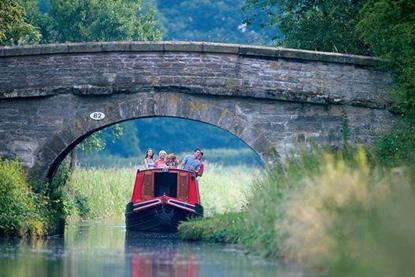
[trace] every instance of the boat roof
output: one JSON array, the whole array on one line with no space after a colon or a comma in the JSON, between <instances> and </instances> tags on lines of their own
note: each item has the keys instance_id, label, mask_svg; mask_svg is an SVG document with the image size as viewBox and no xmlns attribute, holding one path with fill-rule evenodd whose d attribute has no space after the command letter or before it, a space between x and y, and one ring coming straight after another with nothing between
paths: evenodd
<instances>
[{"instance_id":1,"label":"boat roof","mask_svg":"<svg viewBox=\"0 0 415 277\"><path fill-rule=\"evenodd\" d=\"M192 174L192 172L183 169L173 168L167 168L167 171L166 168L152 168L150 169L137 169L137 173L140 172L170 172L174 173L183 172L190 174Z\"/></svg>"}]
</instances>

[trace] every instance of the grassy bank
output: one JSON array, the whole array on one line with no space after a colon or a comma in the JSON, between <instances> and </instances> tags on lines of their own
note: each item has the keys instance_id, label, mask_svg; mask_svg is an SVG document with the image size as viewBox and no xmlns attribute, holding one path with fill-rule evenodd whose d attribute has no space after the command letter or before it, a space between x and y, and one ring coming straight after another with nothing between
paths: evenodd
<instances>
[{"instance_id":1,"label":"grassy bank","mask_svg":"<svg viewBox=\"0 0 415 277\"><path fill-rule=\"evenodd\" d=\"M114 169L81 169L74 172L69 181L66 187L65 198L65 206L70 219L93 219L113 217L116 218L122 218L125 207L131 196L136 171L134 168ZM239 211L247 202L247 195L250 193L252 180L258 175L260 169L252 169L242 166L225 167L207 163L204 176L199 179L200 192L203 204L205 208L205 214L210 215L221 213Z\"/></svg>"},{"instance_id":2,"label":"grassy bank","mask_svg":"<svg viewBox=\"0 0 415 277\"><path fill-rule=\"evenodd\" d=\"M415 269L411 260L415 252L415 221L412 215L415 210L414 173L408 167L385 169L369 164L365 151L361 150L352 155L335 155L309 151L287 161L282 168L270 172L267 177L257 183L245 209L240 213L230 214L183 223L179 229L179 234L183 239L225 242L236 242L264 255L282 257L292 260L297 260L321 269L327 269L332 276L409 276Z\"/></svg>"}]
</instances>

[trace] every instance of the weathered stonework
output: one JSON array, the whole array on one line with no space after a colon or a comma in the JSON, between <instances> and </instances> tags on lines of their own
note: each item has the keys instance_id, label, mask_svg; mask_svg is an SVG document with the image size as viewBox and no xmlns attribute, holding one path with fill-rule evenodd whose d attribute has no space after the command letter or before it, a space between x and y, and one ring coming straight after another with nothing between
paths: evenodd
<instances>
[{"instance_id":1,"label":"weathered stonework","mask_svg":"<svg viewBox=\"0 0 415 277\"><path fill-rule=\"evenodd\" d=\"M57 164L75 145L92 132L120 121L149 116L171 116L203 121L220 127L238 136L256 151L267 164L275 163L299 143L315 142L321 144L340 145L343 139L342 131L346 123L350 131L350 143L370 143L390 126L395 117L385 109L389 102L386 91L391 81L390 76L376 69L379 60L367 57L276 48L200 43L177 43L167 42L153 43L119 42L112 43L59 44L24 47L0 48L0 156L20 159L31 173L43 178L52 174ZM89 114L95 111L105 112L106 118L101 121L90 120Z\"/></svg>"}]
</instances>

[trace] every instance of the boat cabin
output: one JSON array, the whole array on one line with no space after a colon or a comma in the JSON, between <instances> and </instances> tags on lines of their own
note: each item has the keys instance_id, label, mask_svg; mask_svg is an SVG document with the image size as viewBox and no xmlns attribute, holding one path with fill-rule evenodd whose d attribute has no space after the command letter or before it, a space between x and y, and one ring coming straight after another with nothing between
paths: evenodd
<instances>
[{"instance_id":1,"label":"boat cabin","mask_svg":"<svg viewBox=\"0 0 415 277\"><path fill-rule=\"evenodd\" d=\"M182 169L160 168L155 169L137 170L131 201L127 204L125 216L127 229L141 231L175 231L180 221L186 220L190 217L203 216L203 208L201 204L197 180L192 173Z\"/></svg>"}]
</instances>

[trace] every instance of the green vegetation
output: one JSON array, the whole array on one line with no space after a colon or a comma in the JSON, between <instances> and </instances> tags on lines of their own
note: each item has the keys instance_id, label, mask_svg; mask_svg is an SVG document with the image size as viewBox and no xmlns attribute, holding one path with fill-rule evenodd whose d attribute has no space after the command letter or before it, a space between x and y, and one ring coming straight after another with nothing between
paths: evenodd
<instances>
[{"instance_id":1,"label":"green vegetation","mask_svg":"<svg viewBox=\"0 0 415 277\"><path fill-rule=\"evenodd\" d=\"M18 1L12 0L2 0L0 3L0 45L17 44L34 43L39 42L40 38L40 34L36 28L27 22L25 18L26 12L24 8L20 5Z\"/></svg>"},{"instance_id":2,"label":"green vegetation","mask_svg":"<svg viewBox=\"0 0 415 277\"><path fill-rule=\"evenodd\" d=\"M114 217L115 218L120 218L124 215L125 206L129 201L132 191L136 172L135 168L113 169L82 169L82 168L73 173L65 189L65 208L71 219L94 219ZM206 164L206 170L204 176L199 179L200 191L204 207L207 215L212 215L217 213L232 212L241 210L242 206L246 204L246 198L251 189L250 185L253 179L260 172L257 169L249 170L245 167L224 167L211 164Z\"/></svg>"},{"instance_id":3,"label":"green vegetation","mask_svg":"<svg viewBox=\"0 0 415 277\"><path fill-rule=\"evenodd\" d=\"M216 214L222 214L228 212L239 212L247 202L247 198L251 193L253 181L260 175L260 169L243 166L222 166L206 163L205 166L205 173L199 180L200 192L203 206L204 206L206 216L210 216Z\"/></svg>"},{"instance_id":4,"label":"green vegetation","mask_svg":"<svg viewBox=\"0 0 415 277\"><path fill-rule=\"evenodd\" d=\"M114 217L122 217L127 203L131 195L136 173L135 169L79 169L73 173L66 187L66 201L65 205L71 218L76 219L80 218L85 219L92 219Z\"/></svg>"},{"instance_id":5,"label":"green vegetation","mask_svg":"<svg viewBox=\"0 0 415 277\"><path fill-rule=\"evenodd\" d=\"M407 119L414 124L415 120L415 49L414 45L415 41L415 2L411 0L404 0L400 1L390 0L367 0L361 12L363 19L359 22L358 29L366 43L370 45L373 54L382 58L387 61L385 68L394 74L396 86L393 91L394 101L394 108L412 117Z\"/></svg>"},{"instance_id":6,"label":"green vegetation","mask_svg":"<svg viewBox=\"0 0 415 277\"><path fill-rule=\"evenodd\" d=\"M261 25L275 29L275 34L282 32L283 36L279 36L277 43L290 48L295 48L334 52L361 54L368 54L368 48L356 30L356 27L360 19L359 11L366 0L357 0L353 1L347 0L322 0L318 1L286 0L247 0L244 9L249 11L247 20L248 24L257 20L258 15L264 15L267 19Z\"/></svg>"},{"instance_id":7,"label":"green vegetation","mask_svg":"<svg viewBox=\"0 0 415 277\"><path fill-rule=\"evenodd\" d=\"M239 234L235 237L236 232L232 232L232 237L223 239L233 241L236 239L240 243L248 247L265 255L278 255L274 250L276 249L272 243L277 238L277 234L274 223L282 218L282 211L281 207L286 196L285 192L303 178L307 174L312 175L317 173L321 164L320 159L322 157L317 150L313 151L306 151L299 157L293 157L287 160L283 166L267 173L266 178L260 178L253 183L252 193L248 198L248 203L241 213L228 217L226 214L220 218L223 219L223 223L214 225L221 226L225 226L230 225L236 227L241 227ZM203 228L204 224L199 224L197 229L193 224L197 224L198 220L190 222L180 225L179 234L182 238L190 239L192 240L198 237L205 237L197 232L204 232ZM211 221L216 219L205 218L201 221L204 221L208 227ZM210 238L216 241L215 237L222 237L221 233L217 236L212 232ZM231 221L240 216L235 225ZM241 220L243 217L243 224L238 224ZM194 233L188 231L192 229Z\"/></svg>"},{"instance_id":8,"label":"green vegetation","mask_svg":"<svg viewBox=\"0 0 415 277\"><path fill-rule=\"evenodd\" d=\"M17 161L0 160L0 236L14 235L27 236L41 236L46 233L47 223L47 219L45 215L46 200L40 195L34 194L21 167Z\"/></svg>"},{"instance_id":9,"label":"green vegetation","mask_svg":"<svg viewBox=\"0 0 415 277\"><path fill-rule=\"evenodd\" d=\"M266 178L257 182L246 207L241 213L236 214L232 213L188 222L180 225L178 234L184 239L239 243L252 250L267 256L277 256L300 261L321 269L328 269L332 276L408 276L414 269L410 259L415 252L415 225L412 215L415 205L415 177L413 169L407 168L383 169L368 162L365 151L360 149L354 155L340 153L336 154L323 154L319 150L305 152L301 155L287 160L283 167L271 171Z\"/></svg>"},{"instance_id":10,"label":"green vegetation","mask_svg":"<svg viewBox=\"0 0 415 277\"><path fill-rule=\"evenodd\" d=\"M241 237L245 234L245 214L242 212L229 212L225 214L220 214L210 217L206 217L202 219L193 219L187 222L181 223L179 226L179 236L181 239L193 241L206 241L220 243L240 243L242 239Z\"/></svg>"},{"instance_id":11,"label":"green vegetation","mask_svg":"<svg viewBox=\"0 0 415 277\"><path fill-rule=\"evenodd\" d=\"M150 7L143 5L142 1L118 0L111 1L99 0L75 0L71 1L65 0L44 1L32 0L25 1L21 0L6 0L1 7L0 21L4 21L0 30L0 44L43 43L68 42L97 41L132 40L141 40L149 41L160 40L162 36L161 26L156 17L156 11Z\"/></svg>"}]
</instances>

